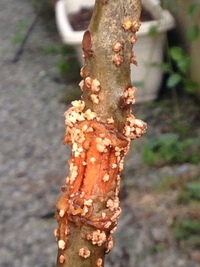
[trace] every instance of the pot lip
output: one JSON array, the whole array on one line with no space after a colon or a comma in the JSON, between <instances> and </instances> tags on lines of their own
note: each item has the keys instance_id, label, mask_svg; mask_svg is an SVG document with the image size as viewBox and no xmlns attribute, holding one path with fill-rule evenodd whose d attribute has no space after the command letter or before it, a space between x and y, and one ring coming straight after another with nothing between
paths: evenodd
<instances>
[{"instance_id":1,"label":"pot lip","mask_svg":"<svg viewBox=\"0 0 200 267\"><path fill-rule=\"evenodd\" d=\"M152 27L156 27L158 33L164 32L171 29L175 27L175 21L173 17L168 10L164 10L159 6L161 5L155 4L153 0L146 0L142 1L142 2L145 8L150 9L151 9L152 14L153 16L158 18L158 19L150 21L144 22L142 22L141 26L138 32L137 33L137 37L141 36L148 35L149 31ZM56 3L55 10L57 27L60 34L62 38L65 43L70 44L77 45L81 43L83 35L85 31L86 30L80 31L74 31L68 19L67 13L68 14L69 13L67 7L67 5L68 1L70 6L70 0L58 0ZM89 4L85 6L92 6L90 5Z\"/></svg>"}]
</instances>

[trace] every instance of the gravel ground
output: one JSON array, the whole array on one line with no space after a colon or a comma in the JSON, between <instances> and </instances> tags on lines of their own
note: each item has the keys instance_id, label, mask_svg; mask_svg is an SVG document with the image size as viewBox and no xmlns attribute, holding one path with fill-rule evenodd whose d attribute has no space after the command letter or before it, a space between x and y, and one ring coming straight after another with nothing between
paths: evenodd
<instances>
[{"instance_id":1,"label":"gravel ground","mask_svg":"<svg viewBox=\"0 0 200 267\"><path fill-rule=\"evenodd\" d=\"M19 62L13 64L8 62L13 56L18 46L14 44L20 25L30 25L34 18L34 10L28 1L18 0L0 0L0 70L0 126L1 130L0 135L1 150L0 159L0 261L0 267L13 267L54 266L56 254L56 245L52 233L56 223L53 218L54 204L58 196L61 184L66 174L66 163L70 150L62 145L62 140L65 130L63 116L66 106L59 103L58 99L65 86L61 84L56 84L54 79L57 74L56 63L58 59L55 55L46 55L41 52L41 47L54 44L52 39L48 35L42 24L38 22L28 42L24 52Z\"/></svg>"},{"instance_id":2,"label":"gravel ground","mask_svg":"<svg viewBox=\"0 0 200 267\"><path fill-rule=\"evenodd\" d=\"M59 195L60 185L64 183L64 178L67 173L66 163L70 152L69 148L62 145L62 139L65 131L63 116L62 116L67 107L58 101L66 86L55 82L58 75L56 67L58 56L54 55L47 55L42 52L42 47L50 45L60 45L49 34L39 20L28 42L20 61L16 63L9 62L18 47L14 42L18 36L19 28L26 24L30 25L34 18L34 11L29 1L21 0L0 0L0 34L1 38L0 47L0 110L0 142L1 146L0 165L0 267L54 267L57 251L53 233L56 223L53 217L54 211L54 204ZM199 266L197 262L191 260L189 256L179 251L168 230L167 219L168 221L174 195L167 196L165 200L160 196L151 192L152 181L154 182L164 174L189 175L199 173L199 168L188 165L161 168L157 170L148 170L141 164L140 147L143 141L138 139L134 148L136 152L131 152L127 159L128 164L134 159L132 166L134 180L129 181L132 189L124 201L122 201L123 211L115 238L115 248L108 257L106 266L123 267L194 267ZM160 249L159 253L152 253L153 245L160 244L167 244L165 249ZM150 126L148 131L153 131Z\"/></svg>"}]
</instances>

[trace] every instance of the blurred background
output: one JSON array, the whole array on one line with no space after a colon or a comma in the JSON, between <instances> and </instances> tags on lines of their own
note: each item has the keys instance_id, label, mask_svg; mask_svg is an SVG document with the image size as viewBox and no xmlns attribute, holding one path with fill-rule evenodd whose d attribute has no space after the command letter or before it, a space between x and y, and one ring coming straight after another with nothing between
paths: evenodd
<instances>
[{"instance_id":1,"label":"blurred background","mask_svg":"<svg viewBox=\"0 0 200 267\"><path fill-rule=\"evenodd\" d=\"M0 267L54 267L56 262L57 248L52 231L56 226L54 205L60 193L60 186L65 183L65 178L68 173L67 161L70 154L70 147L61 145L65 130L63 113L69 107L72 100L80 98L81 93L78 85L81 79L79 73L81 65L76 45L68 44L58 29L58 15L54 13L59 4L52 0L0 0L0 121ZM143 79L133 82L144 95L138 95L138 102L133 107L133 114L148 123L147 133L141 138L132 142L130 151L126 158L125 168L122 175L121 202L123 213L120 218L117 231L114 236L115 246L106 259L106 266L123 267L200 267L200 115L199 111L200 93L200 58L199 54L200 40L200 2L196 0L165 0L161 2L152 0L158 5L169 12L173 19L171 29L160 30L161 20L147 9L142 23L154 22L148 29L147 36L151 38L149 42L158 39L158 33L162 32L161 54L158 61L142 61L137 63L145 68L145 73L159 70L157 90L151 100L143 101L150 89ZM79 27L76 31L84 31L93 11L84 4L79 11L69 13L69 21ZM151 75L149 80L154 80Z\"/></svg>"}]
</instances>

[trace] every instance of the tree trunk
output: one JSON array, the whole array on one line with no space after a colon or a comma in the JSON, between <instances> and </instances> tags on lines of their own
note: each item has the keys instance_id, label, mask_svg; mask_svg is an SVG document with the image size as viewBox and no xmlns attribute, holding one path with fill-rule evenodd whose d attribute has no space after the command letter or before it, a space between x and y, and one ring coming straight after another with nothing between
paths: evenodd
<instances>
[{"instance_id":1,"label":"tree trunk","mask_svg":"<svg viewBox=\"0 0 200 267\"><path fill-rule=\"evenodd\" d=\"M72 146L72 153L68 163L70 172L62 189L63 192L56 205L56 216L58 223L58 229L55 229L55 234L58 245L58 252L57 267L85 267L104 266L104 256L112 249L113 243L112 234L116 228L118 218L121 212L118 195L120 186L120 174L123 168L124 158L129 149L131 139L139 138L146 130L146 124L132 115L132 105L135 101L134 94L136 89L131 85L130 76L130 63L135 63L135 57L132 51L132 47L136 40L135 34L140 25L139 21L141 9L140 0L96 0L92 19L88 29L84 35L82 44L85 61L84 67L80 70L82 79L80 87L83 92L82 100L72 102L72 106L65 114L66 132L64 143Z\"/></svg>"}]
</instances>

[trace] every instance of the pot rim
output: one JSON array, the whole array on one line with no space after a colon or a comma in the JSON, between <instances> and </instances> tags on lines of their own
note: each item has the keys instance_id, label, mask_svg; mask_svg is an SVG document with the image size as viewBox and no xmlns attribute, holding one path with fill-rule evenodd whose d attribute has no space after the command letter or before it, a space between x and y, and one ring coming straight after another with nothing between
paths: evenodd
<instances>
[{"instance_id":1,"label":"pot rim","mask_svg":"<svg viewBox=\"0 0 200 267\"><path fill-rule=\"evenodd\" d=\"M175 21L173 17L168 10L166 10L162 9L160 5L156 4L155 4L154 0L143 0L142 3L145 8L152 13L153 17L158 18L154 20L142 22L141 26L138 32L137 33L137 37L141 36L148 35L150 30L152 27L156 27L157 33L165 32L166 31L171 29L175 27ZM66 44L74 45L78 45L82 42L82 38L85 31L86 30L80 31L75 31L72 27L69 21L67 14L71 13L70 12L70 8L67 8L72 4L70 0L58 0L55 7L56 19L58 30L63 40ZM94 1L93 1L85 5L84 3L84 8L85 7L89 7L93 6ZM83 5L80 5L80 9L83 6Z\"/></svg>"}]
</instances>

